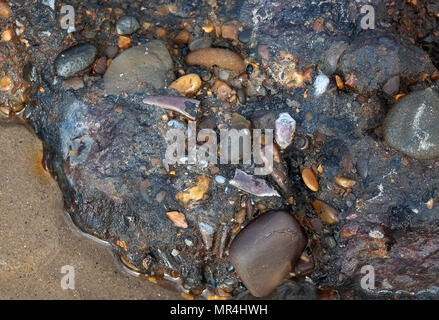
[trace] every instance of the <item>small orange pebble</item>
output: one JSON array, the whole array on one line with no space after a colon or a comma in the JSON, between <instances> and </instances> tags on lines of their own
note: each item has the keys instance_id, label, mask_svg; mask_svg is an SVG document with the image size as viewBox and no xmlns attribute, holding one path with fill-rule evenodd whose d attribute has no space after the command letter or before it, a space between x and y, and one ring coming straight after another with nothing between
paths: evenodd
<instances>
[{"instance_id":1,"label":"small orange pebble","mask_svg":"<svg viewBox=\"0 0 439 320\"><path fill-rule=\"evenodd\" d=\"M302 178L306 186L311 190L315 192L317 192L319 189L319 185L317 179L314 174L312 170L309 168L305 168L302 172Z\"/></svg>"},{"instance_id":2,"label":"small orange pebble","mask_svg":"<svg viewBox=\"0 0 439 320\"><path fill-rule=\"evenodd\" d=\"M196 298L192 295L188 294L184 292L181 293L181 297L183 297L185 299L189 300L193 300Z\"/></svg>"},{"instance_id":3,"label":"small orange pebble","mask_svg":"<svg viewBox=\"0 0 439 320\"><path fill-rule=\"evenodd\" d=\"M185 44L189 42L190 37L190 33L186 30L182 30L174 37L173 41L177 44Z\"/></svg>"},{"instance_id":4,"label":"small orange pebble","mask_svg":"<svg viewBox=\"0 0 439 320\"><path fill-rule=\"evenodd\" d=\"M161 7L157 7L157 13L161 15L167 15L168 13L168 7L162 6Z\"/></svg>"},{"instance_id":5,"label":"small orange pebble","mask_svg":"<svg viewBox=\"0 0 439 320\"><path fill-rule=\"evenodd\" d=\"M340 76L336 75L335 77L337 86L340 90L344 89L344 83Z\"/></svg>"},{"instance_id":6,"label":"small orange pebble","mask_svg":"<svg viewBox=\"0 0 439 320\"><path fill-rule=\"evenodd\" d=\"M320 164L317 169L320 174L322 174L324 170L323 171L323 167L322 164Z\"/></svg>"},{"instance_id":7,"label":"small orange pebble","mask_svg":"<svg viewBox=\"0 0 439 320\"><path fill-rule=\"evenodd\" d=\"M120 35L118 39L118 47L122 49L126 49L130 47L131 43L131 39L128 37Z\"/></svg>"},{"instance_id":8,"label":"small orange pebble","mask_svg":"<svg viewBox=\"0 0 439 320\"><path fill-rule=\"evenodd\" d=\"M398 102L401 98L405 96L406 95L402 93L397 95L396 94L395 101L396 102Z\"/></svg>"},{"instance_id":9,"label":"small orange pebble","mask_svg":"<svg viewBox=\"0 0 439 320\"><path fill-rule=\"evenodd\" d=\"M0 79L0 91L7 91L11 89L13 85L12 81L9 76L5 76Z\"/></svg>"},{"instance_id":10,"label":"small orange pebble","mask_svg":"<svg viewBox=\"0 0 439 320\"><path fill-rule=\"evenodd\" d=\"M211 89L212 91L216 93L219 99L226 99L231 95L232 89L224 82L220 80L215 80L215 81Z\"/></svg>"},{"instance_id":11,"label":"small orange pebble","mask_svg":"<svg viewBox=\"0 0 439 320\"><path fill-rule=\"evenodd\" d=\"M8 18L10 17L11 11L10 7L2 1L0 1L0 18Z\"/></svg>"},{"instance_id":12,"label":"small orange pebble","mask_svg":"<svg viewBox=\"0 0 439 320\"><path fill-rule=\"evenodd\" d=\"M149 276L148 279L150 282L157 284L158 282L156 277L154 276Z\"/></svg>"},{"instance_id":13,"label":"small orange pebble","mask_svg":"<svg viewBox=\"0 0 439 320\"><path fill-rule=\"evenodd\" d=\"M168 211L170 212L166 212L166 214L171 221L172 221L174 226L182 228L188 228L188 225L184 214L177 211Z\"/></svg>"},{"instance_id":14,"label":"small orange pebble","mask_svg":"<svg viewBox=\"0 0 439 320\"><path fill-rule=\"evenodd\" d=\"M434 199L432 198L430 198L426 204L428 209L431 210L433 209L434 205Z\"/></svg>"},{"instance_id":15,"label":"small orange pebble","mask_svg":"<svg viewBox=\"0 0 439 320\"><path fill-rule=\"evenodd\" d=\"M303 95L305 100L306 99L308 98L308 89L306 89Z\"/></svg>"},{"instance_id":16,"label":"small orange pebble","mask_svg":"<svg viewBox=\"0 0 439 320\"><path fill-rule=\"evenodd\" d=\"M211 25L206 25L202 27L203 31L207 33L210 33L214 31L214 27Z\"/></svg>"},{"instance_id":17,"label":"small orange pebble","mask_svg":"<svg viewBox=\"0 0 439 320\"><path fill-rule=\"evenodd\" d=\"M11 40L13 35L13 34L12 30L8 29L10 30L6 30L2 33L2 37L3 41L7 42Z\"/></svg>"},{"instance_id":18,"label":"small orange pebble","mask_svg":"<svg viewBox=\"0 0 439 320\"><path fill-rule=\"evenodd\" d=\"M207 296L207 299L210 300L227 300L228 298L223 296L219 296L215 294L211 294Z\"/></svg>"},{"instance_id":19,"label":"small orange pebble","mask_svg":"<svg viewBox=\"0 0 439 320\"><path fill-rule=\"evenodd\" d=\"M165 38L167 34L166 30L162 27L160 27L156 29L156 36L160 38Z\"/></svg>"},{"instance_id":20,"label":"small orange pebble","mask_svg":"<svg viewBox=\"0 0 439 320\"><path fill-rule=\"evenodd\" d=\"M356 181L355 180L340 176L337 176L335 179L335 183L340 186L346 188L352 188L356 183Z\"/></svg>"},{"instance_id":21,"label":"small orange pebble","mask_svg":"<svg viewBox=\"0 0 439 320\"><path fill-rule=\"evenodd\" d=\"M43 93L45 92L45 89L42 87L40 87L39 90L42 94Z\"/></svg>"}]
</instances>

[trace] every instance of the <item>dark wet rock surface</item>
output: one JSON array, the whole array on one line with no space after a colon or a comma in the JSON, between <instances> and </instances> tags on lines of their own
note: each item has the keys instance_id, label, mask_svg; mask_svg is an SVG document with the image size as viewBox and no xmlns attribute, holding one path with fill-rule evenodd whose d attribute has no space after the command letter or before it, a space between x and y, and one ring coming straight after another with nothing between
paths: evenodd
<instances>
[{"instance_id":1,"label":"dark wet rock surface","mask_svg":"<svg viewBox=\"0 0 439 320\"><path fill-rule=\"evenodd\" d=\"M414 92L403 98L395 105L387 116L384 128L384 137L389 144L396 149L416 159L433 159L439 157L439 93L430 88L420 91Z\"/></svg>"},{"instance_id":2,"label":"dark wet rock surface","mask_svg":"<svg viewBox=\"0 0 439 320\"><path fill-rule=\"evenodd\" d=\"M97 53L97 49L94 45L90 44L83 44L70 48L67 50L62 52L56 59L54 64L56 72L59 76L66 77L70 77L74 75L78 72L83 70L89 67L94 61L96 57Z\"/></svg>"},{"instance_id":3,"label":"dark wet rock surface","mask_svg":"<svg viewBox=\"0 0 439 320\"><path fill-rule=\"evenodd\" d=\"M63 192L66 208L76 225L82 230L108 242L124 264L161 285L193 295L249 298L241 274L231 266L230 244L243 235L245 226L255 223L270 211L288 211L302 227L309 240L299 259L307 264L287 275L290 279L272 292L272 298L404 298L438 297L438 198L439 164L437 159L419 161L390 146L385 140L402 126L412 127L416 110L437 91L432 75L438 59L433 45L437 23L432 0L418 5L419 11L405 1L391 6L389 1L374 1L379 22L375 31L360 30L360 6L369 1L245 1L238 3L230 1L212 8L210 2L201 0L194 3L180 2L171 8L164 8L154 1L144 5L119 1L86 7L90 14L73 0L79 18L78 31L69 35L59 27L49 7L30 4L32 14L12 1L12 15L27 16L26 31L21 35L31 43L29 47L11 42L0 48L3 56L10 57L17 49L21 54L9 76L16 79L21 77L20 64L31 57L33 66L26 72L31 88L22 117L27 120L44 143L46 165L56 178ZM168 143L164 137L170 127L187 128L187 116L177 104L166 109L155 104L145 104L154 96L177 96L178 92L166 88L173 78L192 73L200 75L204 82L194 98L200 101L189 115L199 126L216 130L233 127L233 119L249 120L248 129L273 128L280 114L287 113L297 122L294 142L283 150L276 149L272 175L257 177L278 192L279 197L258 196L229 184L238 169L250 176L255 167L240 165L166 165L162 162ZM59 52L84 42L84 38L95 46L100 54L72 69L85 85L77 90L68 89L53 77L53 64ZM172 38L186 28L192 39L209 38L210 53L224 52L236 58L238 67L230 68L227 56L202 55L186 64L191 45L174 43ZM112 28L125 15L134 16L142 27L128 38L131 49L116 48L120 38ZM217 29L233 19L239 22L239 30L253 29L248 42L222 38ZM361 267L372 264L377 277L374 291L360 287ZM303 182L301 173L307 167L318 180L319 189L313 192ZM313 87L317 76L323 73L330 80L324 93L316 95ZM175 211L184 215L188 228L176 227L167 214ZM95 57L108 56L108 68L104 76L96 72ZM222 97L212 89L220 74L228 91ZM401 113L394 111L413 95L417 96L418 107L404 107ZM420 127L422 132L437 133L437 124L434 119L425 119L431 126ZM282 278L274 273L266 277L249 279L264 287L272 277ZM396 126L383 126L389 112L389 118L402 119ZM38 37L48 31L53 35L49 43ZM408 22L421 17L425 23L413 25ZM322 210L315 207L316 200L326 203ZM207 21L213 9L218 21ZM110 54L104 49L114 47Z\"/></svg>"}]
</instances>

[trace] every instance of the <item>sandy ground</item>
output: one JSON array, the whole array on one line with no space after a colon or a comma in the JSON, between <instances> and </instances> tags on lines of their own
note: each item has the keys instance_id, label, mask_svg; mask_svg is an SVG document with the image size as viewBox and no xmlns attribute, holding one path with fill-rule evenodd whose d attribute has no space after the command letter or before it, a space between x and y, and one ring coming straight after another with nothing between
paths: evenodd
<instances>
[{"instance_id":1,"label":"sandy ground","mask_svg":"<svg viewBox=\"0 0 439 320\"><path fill-rule=\"evenodd\" d=\"M4 124L0 118L0 299L181 299L179 294L167 291L143 279L129 275L124 272L108 248L84 237L75 230L71 221L64 212L61 193L56 183L41 165L42 155L42 144L32 133L23 126L14 124ZM67 265L74 267L74 289L62 289L61 281L65 274L61 273L61 268Z\"/></svg>"}]
</instances>

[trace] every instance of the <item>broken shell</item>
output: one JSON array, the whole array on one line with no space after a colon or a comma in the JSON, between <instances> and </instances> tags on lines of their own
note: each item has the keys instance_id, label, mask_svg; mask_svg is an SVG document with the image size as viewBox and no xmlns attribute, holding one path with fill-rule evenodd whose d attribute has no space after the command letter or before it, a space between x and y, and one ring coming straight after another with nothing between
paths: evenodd
<instances>
[{"instance_id":1,"label":"broken shell","mask_svg":"<svg viewBox=\"0 0 439 320\"><path fill-rule=\"evenodd\" d=\"M287 113L281 113L278 118L275 122L275 138L277 143L282 149L286 149L291 143L294 137L296 128L296 121Z\"/></svg>"},{"instance_id":2,"label":"broken shell","mask_svg":"<svg viewBox=\"0 0 439 320\"><path fill-rule=\"evenodd\" d=\"M319 185L316 177L313 172L310 168L305 168L302 172L302 178L306 186L311 190L315 192L317 192L319 189Z\"/></svg>"},{"instance_id":3,"label":"broken shell","mask_svg":"<svg viewBox=\"0 0 439 320\"><path fill-rule=\"evenodd\" d=\"M201 237L205 246L208 251L212 246L214 231L215 231L213 227L208 224L204 222L199 222L199 224L198 224L201 235Z\"/></svg>"},{"instance_id":4,"label":"broken shell","mask_svg":"<svg viewBox=\"0 0 439 320\"><path fill-rule=\"evenodd\" d=\"M239 189L257 196L261 196L262 197L267 196L267 197L271 196L275 196L280 197L277 191L268 185L264 179L257 178L242 171L236 168L234 178L230 182L231 185L236 187Z\"/></svg>"},{"instance_id":5,"label":"broken shell","mask_svg":"<svg viewBox=\"0 0 439 320\"><path fill-rule=\"evenodd\" d=\"M216 48L206 48L204 49L200 49L192 52L186 56L185 61L187 65L196 65L205 67L210 68L215 65L223 69L234 71L238 73L244 72L246 65L241 57L237 54L229 50Z\"/></svg>"},{"instance_id":6,"label":"broken shell","mask_svg":"<svg viewBox=\"0 0 439 320\"><path fill-rule=\"evenodd\" d=\"M176 226L182 228L187 228L188 226L186 219L184 214L177 211L171 211L166 213L169 219L173 222L174 226Z\"/></svg>"},{"instance_id":7,"label":"broken shell","mask_svg":"<svg viewBox=\"0 0 439 320\"><path fill-rule=\"evenodd\" d=\"M328 77L326 75L322 74L321 74L317 76L314 83L315 95L318 96L322 95L326 91L330 81Z\"/></svg>"},{"instance_id":8,"label":"broken shell","mask_svg":"<svg viewBox=\"0 0 439 320\"><path fill-rule=\"evenodd\" d=\"M320 200L316 199L311 203L314 209L319 216L321 220L331 225L338 223L339 219L337 211L331 206L328 204Z\"/></svg>"},{"instance_id":9,"label":"broken shell","mask_svg":"<svg viewBox=\"0 0 439 320\"><path fill-rule=\"evenodd\" d=\"M170 84L169 89L174 89L178 91L183 95L187 97L191 97L195 95L198 91L200 88L202 84L202 82L200 78L197 74L188 74L179 78Z\"/></svg>"},{"instance_id":10,"label":"broken shell","mask_svg":"<svg viewBox=\"0 0 439 320\"><path fill-rule=\"evenodd\" d=\"M347 188L352 188L356 183L356 181L352 179L347 178L339 176L338 175L335 179L335 183L342 187Z\"/></svg>"},{"instance_id":11,"label":"broken shell","mask_svg":"<svg viewBox=\"0 0 439 320\"><path fill-rule=\"evenodd\" d=\"M192 120L195 120L198 109L200 103L198 100L181 97L161 96L151 96L143 99L143 103L148 104L155 105L165 109L178 112Z\"/></svg>"}]
</instances>

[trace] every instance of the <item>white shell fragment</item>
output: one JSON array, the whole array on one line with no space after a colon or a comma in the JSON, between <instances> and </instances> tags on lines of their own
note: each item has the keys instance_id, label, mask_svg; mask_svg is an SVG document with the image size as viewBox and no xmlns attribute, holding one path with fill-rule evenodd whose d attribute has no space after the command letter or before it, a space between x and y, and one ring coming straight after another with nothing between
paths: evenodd
<instances>
[{"instance_id":1,"label":"white shell fragment","mask_svg":"<svg viewBox=\"0 0 439 320\"><path fill-rule=\"evenodd\" d=\"M322 95L326 91L330 81L328 77L326 75L322 74L321 74L317 76L314 83L315 95L318 96Z\"/></svg>"},{"instance_id":2,"label":"white shell fragment","mask_svg":"<svg viewBox=\"0 0 439 320\"><path fill-rule=\"evenodd\" d=\"M294 137L296 129L296 121L287 113L281 113L278 118L275 122L275 138L278 145L283 149L287 148L291 143Z\"/></svg>"},{"instance_id":3,"label":"white shell fragment","mask_svg":"<svg viewBox=\"0 0 439 320\"><path fill-rule=\"evenodd\" d=\"M218 175L215 177L215 181L220 184L224 184L226 182L226 178L222 176Z\"/></svg>"},{"instance_id":4,"label":"white shell fragment","mask_svg":"<svg viewBox=\"0 0 439 320\"><path fill-rule=\"evenodd\" d=\"M266 197L275 196L280 197L279 193L274 189L267 184L265 180L256 177L248 174L236 168L234 178L230 182L231 185L236 187L239 189L254 195L257 196Z\"/></svg>"}]
</instances>

